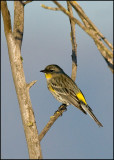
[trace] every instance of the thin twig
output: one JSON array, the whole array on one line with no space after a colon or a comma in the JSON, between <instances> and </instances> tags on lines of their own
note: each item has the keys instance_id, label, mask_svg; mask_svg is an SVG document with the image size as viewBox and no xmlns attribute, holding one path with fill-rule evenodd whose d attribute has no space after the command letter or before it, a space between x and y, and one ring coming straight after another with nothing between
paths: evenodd
<instances>
[{"instance_id":1,"label":"thin twig","mask_svg":"<svg viewBox=\"0 0 114 160\"><path fill-rule=\"evenodd\" d=\"M71 77L75 82L76 77L77 67L77 46L76 41L75 28L75 24L69 17L71 29L71 36L72 50L72 72ZM67 2L67 6L68 10L73 17L73 14L72 7L68 1Z\"/></svg>"},{"instance_id":2,"label":"thin twig","mask_svg":"<svg viewBox=\"0 0 114 160\"><path fill-rule=\"evenodd\" d=\"M60 11L60 8L55 8L57 7L53 8L55 7L50 7L43 4L41 4L41 8L42 6L43 8L55 11Z\"/></svg>"},{"instance_id":3,"label":"thin twig","mask_svg":"<svg viewBox=\"0 0 114 160\"><path fill-rule=\"evenodd\" d=\"M98 44L102 46L106 51L106 53L107 51L111 58L112 56L113 58L112 52L108 49L107 49L103 43L102 44L100 40L99 42L98 39L97 40L96 35L92 34L94 33L90 31L92 30L90 30L83 25L80 21L72 16L69 11L64 8L61 4L56 1L53 1L53 3L55 3L59 8L60 6L61 11L62 11L67 15L77 24L88 34L90 35L88 36L91 36L94 40L98 41L98 42Z\"/></svg>"},{"instance_id":4,"label":"thin twig","mask_svg":"<svg viewBox=\"0 0 114 160\"><path fill-rule=\"evenodd\" d=\"M36 80L33 81L28 84L27 85L28 89L29 89L38 81Z\"/></svg>"}]
</instances>

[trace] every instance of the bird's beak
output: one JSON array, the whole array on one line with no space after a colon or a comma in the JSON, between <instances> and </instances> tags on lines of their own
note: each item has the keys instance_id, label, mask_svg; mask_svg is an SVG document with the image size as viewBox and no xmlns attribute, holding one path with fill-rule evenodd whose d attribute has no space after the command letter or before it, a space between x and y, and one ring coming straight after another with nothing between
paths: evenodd
<instances>
[{"instance_id":1,"label":"bird's beak","mask_svg":"<svg viewBox=\"0 0 114 160\"><path fill-rule=\"evenodd\" d=\"M42 70L39 72L44 72L45 74L46 70Z\"/></svg>"},{"instance_id":2,"label":"bird's beak","mask_svg":"<svg viewBox=\"0 0 114 160\"><path fill-rule=\"evenodd\" d=\"M41 72L48 73L50 71L45 69L43 70L39 71Z\"/></svg>"}]
</instances>

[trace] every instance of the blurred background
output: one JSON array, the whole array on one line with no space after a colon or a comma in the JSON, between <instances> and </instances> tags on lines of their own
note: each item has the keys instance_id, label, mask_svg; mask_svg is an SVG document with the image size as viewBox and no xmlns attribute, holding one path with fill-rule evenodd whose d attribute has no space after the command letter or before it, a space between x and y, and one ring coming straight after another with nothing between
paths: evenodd
<instances>
[{"instance_id":1,"label":"blurred background","mask_svg":"<svg viewBox=\"0 0 114 160\"><path fill-rule=\"evenodd\" d=\"M76 82L84 94L88 104L92 108L95 115L103 125L103 128L99 128L93 120L89 116L84 114L74 106L68 106L67 111L62 114L64 115L57 120L43 139L41 143L43 158L48 159L54 158L58 159L62 158L77 159L112 159L113 155L113 86L112 84L113 76L105 61L95 45L93 40L82 30L76 25L77 55L77 61L78 65ZM35 2L25 5L24 32L22 47L23 66L27 83L37 79L37 83L30 89L31 100L39 133L40 133L51 117L61 104L48 92L45 76L39 71L50 64L57 64L71 77L72 63L71 57L72 51L70 36L70 23L68 17L60 11L52 11L44 9L39 4L44 4L48 6L56 7L51 1ZM25 159L29 158L20 112L11 72L7 46L4 31L3 20L1 15L1 159ZM83 2L78 1L79 4L90 19L98 28L105 37L112 43L113 41L113 1L93 1ZM8 1L8 6L11 16L12 26L13 28L14 5L12 1ZM66 7L66 2L59 2L65 7ZM77 15L74 10L74 16L79 19Z\"/></svg>"}]
</instances>

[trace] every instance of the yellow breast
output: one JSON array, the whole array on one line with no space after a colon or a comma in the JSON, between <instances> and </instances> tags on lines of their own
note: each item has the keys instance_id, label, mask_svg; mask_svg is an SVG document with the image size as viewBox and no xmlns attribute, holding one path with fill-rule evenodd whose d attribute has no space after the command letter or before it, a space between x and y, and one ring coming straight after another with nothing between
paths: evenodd
<instances>
[{"instance_id":1,"label":"yellow breast","mask_svg":"<svg viewBox=\"0 0 114 160\"><path fill-rule=\"evenodd\" d=\"M48 73L45 73L46 80L47 79L48 79L52 78L52 74Z\"/></svg>"}]
</instances>

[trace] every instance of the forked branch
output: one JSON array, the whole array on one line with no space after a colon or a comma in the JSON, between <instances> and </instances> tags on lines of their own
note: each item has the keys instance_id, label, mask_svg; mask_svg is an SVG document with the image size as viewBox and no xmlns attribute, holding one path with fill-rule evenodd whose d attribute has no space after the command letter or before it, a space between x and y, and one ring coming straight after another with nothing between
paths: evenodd
<instances>
[{"instance_id":1,"label":"forked branch","mask_svg":"<svg viewBox=\"0 0 114 160\"><path fill-rule=\"evenodd\" d=\"M107 37L104 37L104 36L92 22L87 16L79 4L75 1L69 1L69 2L72 6L77 12L80 17L84 23L85 20L88 24L89 24L92 29L93 27L93 30L95 30L97 34L101 37L101 41L102 40L109 46L107 47L111 47L110 48L113 52L113 47L111 43L105 38Z\"/></svg>"}]
</instances>

